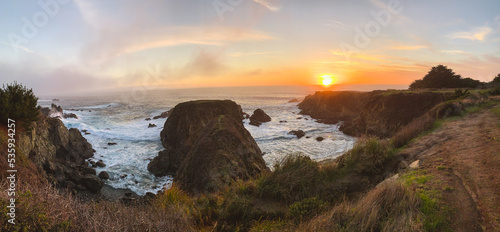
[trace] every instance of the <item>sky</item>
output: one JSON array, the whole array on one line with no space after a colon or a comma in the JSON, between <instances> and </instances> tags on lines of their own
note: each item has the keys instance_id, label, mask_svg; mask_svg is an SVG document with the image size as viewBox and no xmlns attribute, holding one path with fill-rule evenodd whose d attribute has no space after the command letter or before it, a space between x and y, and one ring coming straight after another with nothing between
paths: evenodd
<instances>
[{"instance_id":1,"label":"sky","mask_svg":"<svg viewBox=\"0 0 500 232\"><path fill-rule=\"evenodd\" d=\"M443 64L465 77L469 77L483 81L491 81L500 71L500 3L496 0L453 1L409 0L167 0L45 0L33 1L27 0L11 1L3 0L0 12L0 72L3 83L20 82L42 94L113 90L137 87L182 88L228 86L291 85L317 85L322 83L322 77L329 76L334 84L383 84L406 85L424 76L432 66Z\"/></svg>"}]
</instances>

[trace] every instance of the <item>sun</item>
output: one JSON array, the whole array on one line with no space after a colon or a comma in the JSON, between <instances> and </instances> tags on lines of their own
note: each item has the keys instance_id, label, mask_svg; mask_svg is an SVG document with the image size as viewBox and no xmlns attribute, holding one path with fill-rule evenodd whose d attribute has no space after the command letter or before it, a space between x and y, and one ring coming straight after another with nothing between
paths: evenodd
<instances>
[{"instance_id":1,"label":"sun","mask_svg":"<svg viewBox=\"0 0 500 232\"><path fill-rule=\"evenodd\" d=\"M332 84L333 82L332 76L330 75L324 75L322 76L321 77L321 82L324 86L328 86Z\"/></svg>"}]
</instances>

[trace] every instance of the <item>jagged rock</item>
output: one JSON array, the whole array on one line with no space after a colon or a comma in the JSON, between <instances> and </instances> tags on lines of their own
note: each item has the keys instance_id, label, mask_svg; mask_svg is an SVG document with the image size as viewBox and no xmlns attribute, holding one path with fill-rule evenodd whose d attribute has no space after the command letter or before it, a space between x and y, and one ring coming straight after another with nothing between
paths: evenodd
<instances>
[{"instance_id":1,"label":"jagged rock","mask_svg":"<svg viewBox=\"0 0 500 232\"><path fill-rule=\"evenodd\" d=\"M170 115L171 111L172 110L167 110L169 111L166 111L157 116L153 117L153 119L166 118Z\"/></svg>"},{"instance_id":2,"label":"jagged rock","mask_svg":"<svg viewBox=\"0 0 500 232\"><path fill-rule=\"evenodd\" d=\"M235 180L240 179L246 180L255 176L267 169L260 150L255 141L241 123L232 117L226 115L222 115L212 119L198 137L193 148L189 151L174 180L178 183L183 190L193 193L199 193L214 192L224 188Z\"/></svg>"},{"instance_id":3,"label":"jagged rock","mask_svg":"<svg viewBox=\"0 0 500 232\"><path fill-rule=\"evenodd\" d=\"M293 103L300 102L298 99L294 98L289 101L287 102L289 103Z\"/></svg>"},{"instance_id":4,"label":"jagged rock","mask_svg":"<svg viewBox=\"0 0 500 232\"><path fill-rule=\"evenodd\" d=\"M321 137L317 137L316 139L319 143L320 142L324 140L324 138L320 136Z\"/></svg>"},{"instance_id":5,"label":"jagged rock","mask_svg":"<svg viewBox=\"0 0 500 232\"><path fill-rule=\"evenodd\" d=\"M298 138L300 139L301 137L305 136L305 132L302 130L293 130L288 133L289 134L294 135Z\"/></svg>"},{"instance_id":6,"label":"jagged rock","mask_svg":"<svg viewBox=\"0 0 500 232\"><path fill-rule=\"evenodd\" d=\"M41 108L40 111L42 114L48 117L62 117L63 115L63 110L61 107L54 104L53 105L52 103L50 108L44 107L46 108Z\"/></svg>"},{"instance_id":7,"label":"jagged rock","mask_svg":"<svg viewBox=\"0 0 500 232\"><path fill-rule=\"evenodd\" d=\"M110 178L109 174L105 171L103 171L99 173L98 177L103 180L106 180Z\"/></svg>"},{"instance_id":8,"label":"jagged rock","mask_svg":"<svg viewBox=\"0 0 500 232\"><path fill-rule=\"evenodd\" d=\"M287 121L285 120L281 120L280 123L287 123Z\"/></svg>"},{"instance_id":9,"label":"jagged rock","mask_svg":"<svg viewBox=\"0 0 500 232\"><path fill-rule=\"evenodd\" d=\"M31 160L42 171L41 175L49 180L49 181L57 186L68 188L72 191L81 190L86 190L94 193L96 189L102 187L102 182L97 177L94 169L87 167L86 159L92 157L94 152L91 146L78 130L73 128L68 130L60 120L56 118L51 118L41 114L38 121L32 123L33 129L28 133L20 133L17 148ZM84 184L84 182L88 183L92 182L92 176L95 177L92 186Z\"/></svg>"},{"instance_id":10,"label":"jagged rock","mask_svg":"<svg viewBox=\"0 0 500 232\"><path fill-rule=\"evenodd\" d=\"M118 145L116 144L118 143L112 142L108 142L108 146Z\"/></svg>"},{"instance_id":11,"label":"jagged rock","mask_svg":"<svg viewBox=\"0 0 500 232\"><path fill-rule=\"evenodd\" d=\"M271 121L271 117L265 113L262 109L256 109L250 118L250 125L259 126L263 123Z\"/></svg>"},{"instance_id":12,"label":"jagged rock","mask_svg":"<svg viewBox=\"0 0 500 232\"><path fill-rule=\"evenodd\" d=\"M81 183L85 188L86 189L93 193L99 193L104 184L103 183L96 175L86 174L88 175L84 175L81 180Z\"/></svg>"},{"instance_id":13,"label":"jagged rock","mask_svg":"<svg viewBox=\"0 0 500 232\"><path fill-rule=\"evenodd\" d=\"M78 119L78 116L76 114L72 113L66 114L68 113L64 113L63 116L63 118L67 119L68 118L73 118Z\"/></svg>"},{"instance_id":14,"label":"jagged rock","mask_svg":"<svg viewBox=\"0 0 500 232\"><path fill-rule=\"evenodd\" d=\"M92 147L92 146L81 134L78 129L74 128L70 128L72 129L69 129L69 145L72 149L73 153L77 155L81 158L83 159L87 159L93 157L95 151Z\"/></svg>"},{"instance_id":15,"label":"jagged rock","mask_svg":"<svg viewBox=\"0 0 500 232\"><path fill-rule=\"evenodd\" d=\"M242 113L244 118L247 119L251 118L250 117L250 115L248 113L244 112Z\"/></svg>"},{"instance_id":16,"label":"jagged rock","mask_svg":"<svg viewBox=\"0 0 500 232\"><path fill-rule=\"evenodd\" d=\"M149 123L148 128L158 127L155 125L157 124L153 124Z\"/></svg>"},{"instance_id":17,"label":"jagged rock","mask_svg":"<svg viewBox=\"0 0 500 232\"><path fill-rule=\"evenodd\" d=\"M184 160L185 156L194 146L201 132L212 119L222 115L226 115L232 117L242 124L243 117L241 108L235 102L228 100L200 100L181 103L174 107L166 121L160 135L162 143L166 150L159 152L159 155L152 160L148 165L148 170L157 176L174 175Z\"/></svg>"},{"instance_id":18,"label":"jagged rock","mask_svg":"<svg viewBox=\"0 0 500 232\"><path fill-rule=\"evenodd\" d=\"M104 167L107 165L101 160L100 160L96 162L96 166L99 167Z\"/></svg>"},{"instance_id":19,"label":"jagged rock","mask_svg":"<svg viewBox=\"0 0 500 232\"><path fill-rule=\"evenodd\" d=\"M151 118L147 118L144 120L148 121L153 120Z\"/></svg>"}]
</instances>

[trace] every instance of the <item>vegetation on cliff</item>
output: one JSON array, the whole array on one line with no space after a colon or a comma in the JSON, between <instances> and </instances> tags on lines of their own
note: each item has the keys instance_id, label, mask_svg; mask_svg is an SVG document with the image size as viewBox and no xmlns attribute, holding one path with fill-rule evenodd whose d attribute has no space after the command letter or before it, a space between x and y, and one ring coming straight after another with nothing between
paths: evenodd
<instances>
[{"instance_id":1,"label":"vegetation on cliff","mask_svg":"<svg viewBox=\"0 0 500 232\"><path fill-rule=\"evenodd\" d=\"M8 117L9 118L17 121L21 121L26 128L28 128L30 123L37 120L40 113L37 107L37 103L38 99L33 93L32 89L28 89L21 84L15 82L12 84L3 85L3 89L0 89L0 123L4 124L6 125Z\"/></svg>"},{"instance_id":2,"label":"vegetation on cliff","mask_svg":"<svg viewBox=\"0 0 500 232\"><path fill-rule=\"evenodd\" d=\"M462 78L461 75L457 74L451 69L446 66L442 65L437 65L439 66L432 67L430 71L420 80L416 80L410 84L410 89L435 88L474 88L478 87L481 83L480 81L469 78Z\"/></svg>"}]
</instances>

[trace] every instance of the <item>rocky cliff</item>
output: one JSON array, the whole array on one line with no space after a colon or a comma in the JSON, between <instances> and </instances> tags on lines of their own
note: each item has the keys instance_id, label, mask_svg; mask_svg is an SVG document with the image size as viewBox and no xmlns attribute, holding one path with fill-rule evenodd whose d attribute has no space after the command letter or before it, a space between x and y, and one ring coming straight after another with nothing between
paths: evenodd
<instances>
[{"instance_id":1,"label":"rocky cliff","mask_svg":"<svg viewBox=\"0 0 500 232\"><path fill-rule=\"evenodd\" d=\"M153 159L148 166L148 170L157 176L174 175L174 182L178 183L184 190L192 193L216 191L237 179L248 179L267 169L260 150L255 141L244 127L242 122L243 118L241 107L232 101L205 101L192 101L179 104L173 109L165 124L161 135L162 143L166 149Z\"/></svg>"},{"instance_id":2,"label":"rocky cliff","mask_svg":"<svg viewBox=\"0 0 500 232\"><path fill-rule=\"evenodd\" d=\"M424 92L399 92L393 93L386 91L360 92L351 92L347 91L335 92L326 91L324 92L317 92L313 95L308 96L299 105L302 114L309 115L321 122L330 123L336 123L343 120L340 130L349 135L355 136L368 135L372 135L380 137L389 137L393 135L401 128L416 118L422 115L438 104L446 100L448 94L444 93Z\"/></svg>"},{"instance_id":3,"label":"rocky cliff","mask_svg":"<svg viewBox=\"0 0 500 232\"><path fill-rule=\"evenodd\" d=\"M72 190L85 190L95 193L99 192L104 183L96 176L96 171L87 165L85 159L92 157L95 152L92 147L82 135L79 130L73 128L68 130L60 120L56 118L51 118L41 114L39 120L33 123L31 131L19 133L17 149L34 163L45 178L55 185L64 188Z\"/></svg>"}]
</instances>

